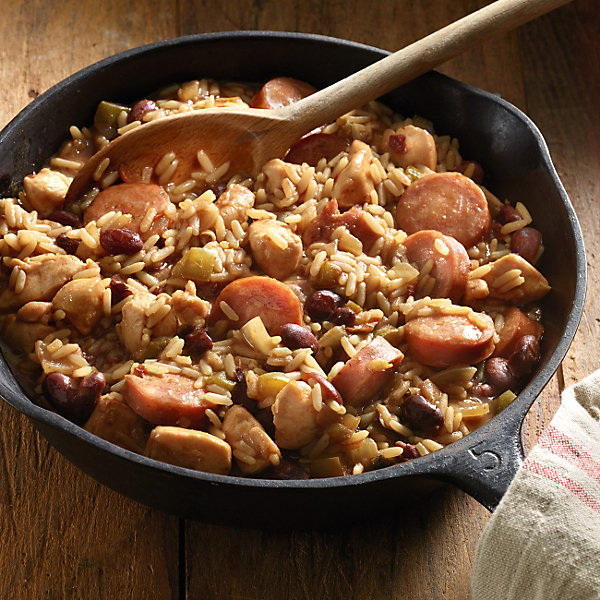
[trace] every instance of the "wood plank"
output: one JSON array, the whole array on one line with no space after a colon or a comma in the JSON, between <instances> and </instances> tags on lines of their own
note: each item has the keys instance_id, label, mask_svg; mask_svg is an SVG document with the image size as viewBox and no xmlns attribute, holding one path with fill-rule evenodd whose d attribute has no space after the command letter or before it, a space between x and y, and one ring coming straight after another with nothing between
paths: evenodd
<instances>
[{"instance_id":1,"label":"wood plank","mask_svg":"<svg viewBox=\"0 0 600 600\"><path fill-rule=\"evenodd\" d=\"M105 488L77 470L43 440L24 417L2 403L0 413L3 425L0 434L0 528L2 535L0 542L0 597L8 599L140 598L141 590L149 590L154 599L176 598L179 594L178 540L179 520L144 507ZM174 0L138 2L135 14L123 12L123 3L113 0L99 2L69 0L53 3L35 1L2 3L3 15L0 28L0 127L41 92L71 73L110 54L160 38L176 35Z\"/></svg>"}]
</instances>

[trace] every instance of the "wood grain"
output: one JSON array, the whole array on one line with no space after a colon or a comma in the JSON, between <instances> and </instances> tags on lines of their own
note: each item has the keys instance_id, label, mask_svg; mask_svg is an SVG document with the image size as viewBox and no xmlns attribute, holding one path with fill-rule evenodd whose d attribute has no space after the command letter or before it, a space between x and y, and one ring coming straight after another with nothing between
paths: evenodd
<instances>
[{"instance_id":1,"label":"wood grain","mask_svg":"<svg viewBox=\"0 0 600 600\"><path fill-rule=\"evenodd\" d=\"M77 470L49 446L33 429L26 419L3 403L0 407L2 426L0 433L0 532L0 598L20 600L91 598L141 598L140 590L150 589L152 598L166 599L179 597L178 519L169 517L128 500L100 485ZM97 60L124 49L176 34L174 3L148 1L140 3L137 14L120 18L122 3L112 0L97 3L68 0L62 2L1 2L3 16L0 23L0 127L41 92L73 72Z\"/></svg>"}]
</instances>

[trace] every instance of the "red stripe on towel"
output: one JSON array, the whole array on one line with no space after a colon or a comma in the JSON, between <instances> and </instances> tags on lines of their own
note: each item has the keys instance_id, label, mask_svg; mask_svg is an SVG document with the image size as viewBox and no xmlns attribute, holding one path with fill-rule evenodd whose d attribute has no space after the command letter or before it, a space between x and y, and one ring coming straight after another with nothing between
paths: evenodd
<instances>
[{"instance_id":1,"label":"red stripe on towel","mask_svg":"<svg viewBox=\"0 0 600 600\"><path fill-rule=\"evenodd\" d=\"M600 504L596 499L589 495L585 489L580 484L559 472L551 466L532 460L526 460L523 465L524 469L541 476L554 483L563 487L569 491L588 507L600 514Z\"/></svg>"},{"instance_id":2,"label":"red stripe on towel","mask_svg":"<svg viewBox=\"0 0 600 600\"><path fill-rule=\"evenodd\" d=\"M540 446L551 452L551 453L564 459L600 483L600 464L587 452L571 438L550 424L542 435L538 442Z\"/></svg>"}]
</instances>

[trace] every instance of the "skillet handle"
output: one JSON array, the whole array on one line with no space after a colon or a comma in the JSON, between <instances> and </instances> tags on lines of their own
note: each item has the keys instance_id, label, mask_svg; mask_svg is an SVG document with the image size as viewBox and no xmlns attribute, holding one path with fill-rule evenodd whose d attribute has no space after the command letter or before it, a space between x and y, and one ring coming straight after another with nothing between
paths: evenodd
<instances>
[{"instance_id":1,"label":"skillet handle","mask_svg":"<svg viewBox=\"0 0 600 600\"><path fill-rule=\"evenodd\" d=\"M506 411L505 418L498 417L498 426L487 432L487 434L479 439L471 433L466 439L474 439L460 455L456 456L451 468L443 474L443 478L450 481L475 499L492 512L496 508L524 460L524 450L521 442L520 431L524 415L516 411L510 411L510 406Z\"/></svg>"}]
</instances>

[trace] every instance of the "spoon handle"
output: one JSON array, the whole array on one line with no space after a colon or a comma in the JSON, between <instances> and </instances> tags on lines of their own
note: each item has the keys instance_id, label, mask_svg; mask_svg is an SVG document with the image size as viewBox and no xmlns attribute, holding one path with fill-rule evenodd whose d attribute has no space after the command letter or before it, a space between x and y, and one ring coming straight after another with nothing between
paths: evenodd
<instances>
[{"instance_id":1,"label":"spoon handle","mask_svg":"<svg viewBox=\"0 0 600 600\"><path fill-rule=\"evenodd\" d=\"M298 102L276 111L279 115L295 122L303 132L333 120L341 114L361 106L373 98L378 97L405 83L469 48L493 36L513 29L524 23L566 3L571 0L498 0L425 37L373 64Z\"/></svg>"}]
</instances>

